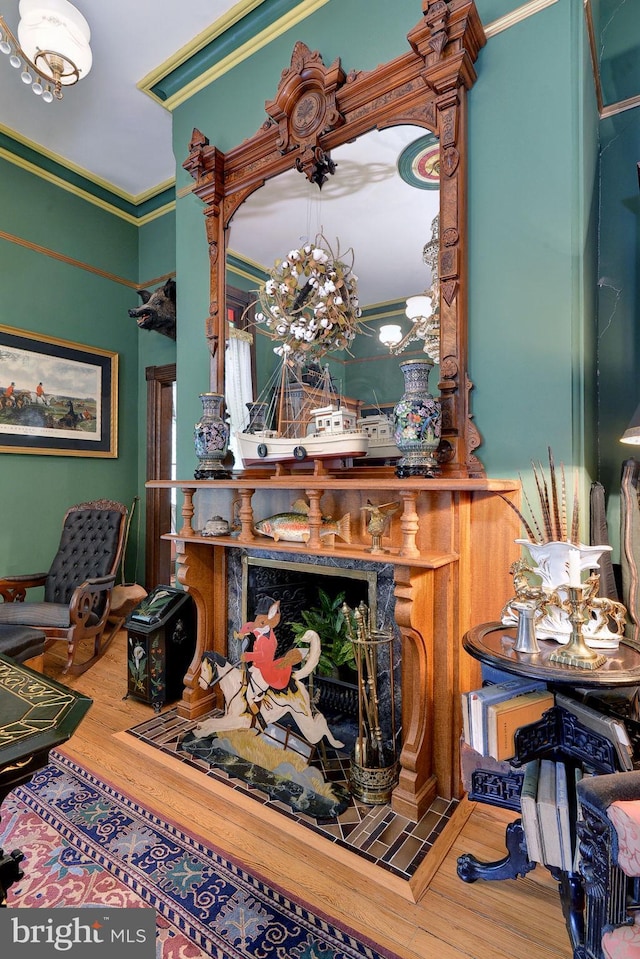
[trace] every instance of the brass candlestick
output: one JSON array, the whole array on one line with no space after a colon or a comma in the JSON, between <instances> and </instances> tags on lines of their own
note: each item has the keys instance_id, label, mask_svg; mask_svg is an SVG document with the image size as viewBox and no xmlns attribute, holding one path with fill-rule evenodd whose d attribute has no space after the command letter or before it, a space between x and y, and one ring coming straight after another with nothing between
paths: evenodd
<instances>
[{"instance_id":1,"label":"brass candlestick","mask_svg":"<svg viewBox=\"0 0 640 959\"><path fill-rule=\"evenodd\" d=\"M588 620L589 600L592 590L584 585L577 586L569 585L567 589L568 597L562 604L562 608L568 612L572 630L571 638L567 644L549 656L549 662L557 663L578 668L594 670L598 668L606 662L606 656L597 653L586 645L583 634L583 626Z\"/></svg>"}]
</instances>

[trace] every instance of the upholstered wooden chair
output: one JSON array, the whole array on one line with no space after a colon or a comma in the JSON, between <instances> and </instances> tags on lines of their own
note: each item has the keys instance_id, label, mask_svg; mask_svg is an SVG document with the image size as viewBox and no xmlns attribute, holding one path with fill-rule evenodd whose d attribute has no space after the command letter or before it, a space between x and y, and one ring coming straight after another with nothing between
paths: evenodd
<instances>
[{"instance_id":1,"label":"upholstered wooden chair","mask_svg":"<svg viewBox=\"0 0 640 959\"><path fill-rule=\"evenodd\" d=\"M577 784L578 803L583 818L577 823L581 857L580 870L584 879L585 895L585 933L584 952L578 953L587 959L637 959L640 953L640 772L633 771L585 778Z\"/></svg>"},{"instance_id":2,"label":"upholstered wooden chair","mask_svg":"<svg viewBox=\"0 0 640 959\"><path fill-rule=\"evenodd\" d=\"M107 499L74 505L65 514L59 547L48 573L17 575L0 578L0 624L35 627L45 633L45 647L64 639L67 643L67 661L63 672L82 673L101 657L117 630L106 631L112 591L122 554L126 528L127 507ZM42 601L26 601L26 592L33 587L45 587ZM86 644L79 648L83 640L92 640L92 648L87 656Z\"/></svg>"}]
</instances>

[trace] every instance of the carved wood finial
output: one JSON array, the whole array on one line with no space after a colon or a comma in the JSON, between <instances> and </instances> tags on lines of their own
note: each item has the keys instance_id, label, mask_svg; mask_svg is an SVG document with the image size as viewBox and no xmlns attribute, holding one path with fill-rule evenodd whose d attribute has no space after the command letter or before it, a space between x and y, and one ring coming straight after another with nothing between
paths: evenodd
<instances>
[{"instance_id":1,"label":"carved wood finial","mask_svg":"<svg viewBox=\"0 0 640 959\"><path fill-rule=\"evenodd\" d=\"M277 149L283 154L298 149L300 154L296 161L296 167L307 176L310 181L321 185L334 170L334 165L327 153L321 149L320 140L322 135L342 125L344 118L336 106L336 91L345 83L346 77L337 58L330 67L325 66L318 51L312 52L301 40L294 47L290 67L283 71L275 98L265 103L266 112L278 126Z\"/></svg>"},{"instance_id":2,"label":"carved wood finial","mask_svg":"<svg viewBox=\"0 0 640 959\"><path fill-rule=\"evenodd\" d=\"M209 145L209 140L201 131L196 128L193 128L192 135L189 145L189 153L193 152L203 147Z\"/></svg>"}]
</instances>

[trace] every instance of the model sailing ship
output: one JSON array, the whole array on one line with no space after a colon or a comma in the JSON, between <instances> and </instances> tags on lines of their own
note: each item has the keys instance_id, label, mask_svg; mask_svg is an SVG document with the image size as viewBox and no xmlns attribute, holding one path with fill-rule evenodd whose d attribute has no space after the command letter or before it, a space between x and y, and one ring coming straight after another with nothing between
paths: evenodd
<instances>
[{"instance_id":1,"label":"model sailing ship","mask_svg":"<svg viewBox=\"0 0 640 959\"><path fill-rule=\"evenodd\" d=\"M256 323L265 323L274 338L282 343L274 350L282 362L256 404L247 405L262 409L263 419L258 424L253 416L247 429L234 434L244 466L308 460L361 457L367 454L369 441L367 432L357 423L357 413L348 408L334 388L328 366L321 368L317 361L329 353L347 349L359 328L360 309L358 304L356 279L351 266L332 253L321 235L314 242L290 251L284 259L277 261L266 284L258 293L260 310L256 312ZM318 382L315 390L305 390L300 370L311 361L317 366Z\"/></svg>"},{"instance_id":2,"label":"model sailing ship","mask_svg":"<svg viewBox=\"0 0 640 959\"><path fill-rule=\"evenodd\" d=\"M323 369L320 383L311 396L305 396L304 384L297 374L293 362L283 359L278 387L270 390L272 400L250 406L263 405L264 422L250 422L248 430L234 434L244 466L318 459L362 457L368 453L369 435L358 423L357 414L347 408L333 386L328 366ZM278 425L270 429L266 424L274 422Z\"/></svg>"}]
</instances>

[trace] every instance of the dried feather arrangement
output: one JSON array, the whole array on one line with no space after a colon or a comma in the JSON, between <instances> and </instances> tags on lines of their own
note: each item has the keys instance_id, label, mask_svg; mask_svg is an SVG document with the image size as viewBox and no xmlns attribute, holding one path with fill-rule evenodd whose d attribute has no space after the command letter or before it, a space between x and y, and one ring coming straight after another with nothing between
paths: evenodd
<instances>
[{"instance_id":1,"label":"dried feather arrangement","mask_svg":"<svg viewBox=\"0 0 640 959\"><path fill-rule=\"evenodd\" d=\"M530 522L513 503L501 494L502 498L518 516L531 542L540 544L556 541L579 544L580 509L578 491L577 475L574 475L573 498L570 521L567 502L567 490L564 466L561 462L558 476L552 451L549 446L548 450L549 468L548 479L541 463L532 461L533 474L540 507L538 517L523 487L523 496L530 518ZM523 478L519 475L521 483Z\"/></svg>"}]
</instances>

